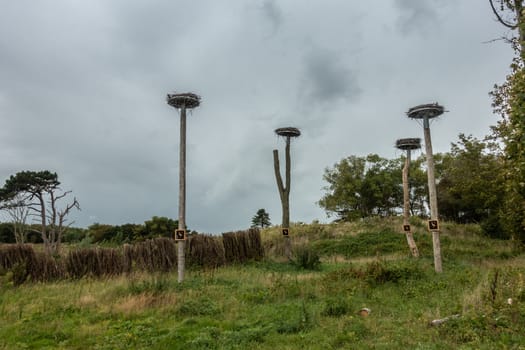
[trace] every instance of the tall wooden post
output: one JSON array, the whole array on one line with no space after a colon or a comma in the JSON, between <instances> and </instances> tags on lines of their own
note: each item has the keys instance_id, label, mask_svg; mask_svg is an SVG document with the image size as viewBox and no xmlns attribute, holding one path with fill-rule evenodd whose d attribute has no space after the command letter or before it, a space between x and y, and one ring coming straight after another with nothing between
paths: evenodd
<instances>
[{"instance_id":1,"label":"tall wooden post","mask_svg":"<svg viewBox=\"0 0 525 350\"><path fill-rule=\"evenodd\" d=\"M289 127L285 128L280 128L275 130L277 135L285 137L286 141L285 152L285 182L283 185L283 180L280 173L278 150L273 150L274 168L277 184L282 206L282 224L283 236L285 240L285 254L288 259L292 259L291 244L289 233L290 220L289 205L289 198L291 183L291 161L290 150L291 138L300 136L300 131L296 128Z\"/></svg>"},{"instance_id":2,"label":"tall wooden post","mask_svg":"<svg viewBox=\"0 0 525 350\"><path fill-rule=\"evenodd\" d=\"M181 109L180 124L180 144L179 167L179 201L178 230L186 230L186 178L186 108L184 104ZM177 242L178 248L177 256L178 272L178 282L180 283L184 280L185 266L185 240L180 240Z\"/></svg>"},{"instance_id":3,"label":"tall wooden post","mask_svg":"<svg viewBox=\"0 0 525 350\"><path fill-rule=\"evenodd\" d=\"M427 162L427 169L430 207L431 219L436 221L439 219L438 212L437 196L434 170L435 170L429 123L428 116L424 120L424 133ZM433 230L431 229L433 244L434 261L435 271L441 274L442 270L442 265L439 230L437 229Z\"/></svg>"},{"instance_id":4,"label":"tall wooden post","mask_svg":"<svg viewBox=\"0 0 525 350\"><path fill-rule=\"evenodd\" d=\"M178 229L175 238L177 242L177 254L178 276L178 282L182 283L184 279L185 269L185 245L187 237L186 232L186 110L189 108L194 108L200 105L200 96L192 93L176 93L174 94L167 94L167 100L168 104L180 110L180 138L179 161L179 196L178 219Z\"/></svg>"},{"instance_id":5,"label":"tall wooden post","mask_svg":"<svg viewBox=\"0 0 525 350\"><path fill-rule=\"evenodd\" d=\"M432 104L426 104L410 108L407 114L409 118L416 119L422 119L423 123L425 143L427 163L427 168L429 195L430 216L429 225L429 229L432 234L433 243L434 263L435 270L438 274L442 272L442 265L439 230L439 221L436 189L434 169L434 161L431 140L429 119L435 118L444 113L444 107L436 103Z\"/></svg>"},{"instance_id":6,"label":"tall wooden post","mask_svg":"<svg viewBox=\"0 0 525 350\"><path fill-rule=\"evenodd\" d=\"M416 138L412 138L410 139L401 139L396 141L396 147L403 150L406 150L406 157L404 166L402 172L404 200L403 230L405 233L408 245L412 255L415 257L419 257L419 252L416 244L414 240L409 220L410 214L410 210L409 175L409 171L411 160L411 150L420 148L420 139Z\"/></svg>"}]
</instances>

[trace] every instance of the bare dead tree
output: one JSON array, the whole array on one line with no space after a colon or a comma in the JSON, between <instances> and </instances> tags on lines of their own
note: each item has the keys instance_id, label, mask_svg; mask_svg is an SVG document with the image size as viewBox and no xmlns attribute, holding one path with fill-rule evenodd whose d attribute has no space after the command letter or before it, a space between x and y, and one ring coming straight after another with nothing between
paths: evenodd
<instances>
[{"instance_id":1,"label":"bare dead tree","mask_svg":"<svg viewBox=\"0 0 525 350\"><path fill-rule=\"evenodd\" d=\"M44 244L44 248L47 254L55 255L59 253L63 235L66 229L72 225L74 221L68 222L67 217L72 209L80 210L79 201L74 197L72 202L60 207L60 201L73 191L66 191L57 195L54 191L48 191L37 197L39 201L30 203L27 207L32 216L36 217L42 226L40 231L33 230L40 233Z\"/></svg>"},{"instance_id":2,"label":"bare dead tree","mask_svg":"<svg viewBox=\"0 0 525 350\"><path fill-rule=\"evenodd\" d=\"M274 168L277 184L282 206L282 229L288 231L290 225L289 198L291 183L291 165L290 148L291 138L300 136L300 132L299 129L292 127L286 127L284 128L275 129L275 133L280 136L285 137L286 142L285 153L285 182L283 185L283 180L280 172L280 168L278 150L273 150ZM291 245L288 233L285 237L285 254L290 260L291 256Z\"/></svg>"},{"instance_id":3,"label":"bare dead tree","mask_svg":"<svg viewBox=\"0 0 525 350\"><path fill-rule=\"evenodd\" d=\"M27 230L28 232L27 223L27 219L29 215L29 210L26 203L27 198L21 194L17 194L16 196L8 201L2 205L1 209L7 213L13 226L14 237L17 244L22 244L26 242Z\"/></svg>"},{"instance_id":4,"label":"bare dead tree","mask_svg":"<svg viewBox=\"0 0 525 350\"><path fill-rule=\"evenodd\" d=\"M59 209L58 206L58 201L68 195L72 191L67 191L57 196L56 197L54 192L50 193L50 197L48 201L49 207L47 214L49 226L47 232L50 245L49 250L55 254L58 254L62 240L63 234L67 228L71 226L74 222L68 222L67 217L71 210L74 209L80 210L80 206L75 196L72 202Z\"/></svg>"},{"instance_id":5,"label":"bare dead tree","mask_svg":"<svg viewBox=\"0 0 525 350\"><path fill-rule=\"evenodd\" d=\"M31 216L37 217L40 222L40 231L46 252L50 254L57 254L60 247L62 234L67 226L66 217L72 209L80 209L78 202L75 197L73 202L62 208L58 206L59 201L68 195L72 191L61 192L57 174L46 170L42 171L21 171L7 179L4 186L0 190L0 205L4 205L12 201L18 196L23 199L23 202Z\"/></svg>"}]
</instances>

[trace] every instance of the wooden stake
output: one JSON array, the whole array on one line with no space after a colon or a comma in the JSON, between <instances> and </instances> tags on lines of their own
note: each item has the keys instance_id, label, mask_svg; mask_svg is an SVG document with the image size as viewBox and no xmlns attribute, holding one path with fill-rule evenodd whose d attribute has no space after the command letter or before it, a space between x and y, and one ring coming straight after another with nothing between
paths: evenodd
<instances>
[{"instance_id":1,"label":"wooden stake","mask_svg":"<svg viewBox=\"0 0 525 350\"><path fill-rule=\"evenodd\" d=\"M411 158L411 152L408 148L406 152L406 157L404 167L402 173L403 182L404 198L404 208L403 225L410 227L409 220L410 214L409 191L408 176L409 178L409 170ZM411 252L414 257L419 257L419 252L416 244L413 237L411 230L406 230L405 232L408 245Z\"/></svg>"},{"instance_id":2,"label":"wooden stake","mask_svg":"<svg viewBox=\"0 0 525 350\"><path fill-rule=\"evenodd\" d=\"M276 179L281 201L282 207L282 228L289 228L290 224L289 203L289 196L291 184L291 167L290 144L290 137L288 136L286 137L285 160L285 177L286 187L284 184L280 172L280 166L279 161L278 150L273 151L274 164L274 168ZM289 235L284 235L285 243L285 254L288 259L292 259L291 248L291 244Z\"/></svg>"},{"instance_id":3,"label":"wooden stake","mask_svg":"<svg viewBox=\"0 0 525 350\"><path fill-rule=\"evenodd\" d=\"M180 120L180 145L179 168L179 213L178 230L186 230L185 219L186 191L186 107L182 105ZM178 282L182 283L184 279L185 267L185 240L177 241L178 249Z\"/></svg>"},{"instance_id":4,"label":"wooden stake","mask_svg":"<svg viewBox=\"0 0 525 350\"><path fill-rule=\"evenodd\" d=\"M429 202L431 214L431 220L438 220L438 211L434 167L434 161L431 141L431 137L428 117L424 117L424 133L427 163L428 184L429 192ZM432 234L433 244L434 264L436 272L441 273L442 271L442 264L440 242L439 231L431 231Z\"/></svg>"}]
</instances>

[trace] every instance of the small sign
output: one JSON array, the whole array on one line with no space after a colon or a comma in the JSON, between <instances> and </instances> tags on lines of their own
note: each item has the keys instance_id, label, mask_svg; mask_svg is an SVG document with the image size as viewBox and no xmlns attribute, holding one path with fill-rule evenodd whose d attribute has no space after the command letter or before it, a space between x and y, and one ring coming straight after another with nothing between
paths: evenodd
<instances>
[{"instance_id":1,"label":"small sign","mask_svg":"<svg viewBox=\"0 0 525 350\"><path fill-rule=\"evenodd\" d=\"M186 235L186 230L181 230L177 229L175 232L175 240L178 241L182 241L186 240L187 236Z\"/></svg>"},{"instance_id":2,"label":"small sign","mask_svg":"<svg viewBox=\"0 0 525 350\"><path fill-rule=\"evenodd\" d=\"M289 229L287 228L282 228L282 235L287 237L288 235L289 237Z\"/></svg>"},{"instance_id":3,"label":"small sign","mask_svg":"<svg viewBox=\"0 0 525 350\"><path fill-rule=\"evenodd\" d=\"M411 228L409 224L405 224L404 226L403 224L403 231L406 232L410 232L411 230Z\"/></svg>"},{"instance_id":4,"label":"small sign","mask_svg":"<svg viewBox=\"0 0 525 350\"><path fill-rule=\"evenodd\" d=\"M428 229L431 231L439 231L439 224L438 220L429 220L428 223Z\"/></svg>"}]
</instances>

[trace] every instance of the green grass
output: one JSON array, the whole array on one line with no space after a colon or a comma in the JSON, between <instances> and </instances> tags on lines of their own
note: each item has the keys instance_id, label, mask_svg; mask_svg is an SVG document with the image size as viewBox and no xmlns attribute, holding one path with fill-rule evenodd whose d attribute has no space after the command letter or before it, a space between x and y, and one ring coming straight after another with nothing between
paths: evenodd
<instances>
[{"instance_id":1,"label":"green grass","mask_svg":"<svg viewBox=\"0 0 525 350\"><path fill-rule=\"evenodd\" d=\"M210 270L190 269L183 284L177 283L176 273L160 274L139 274L111 279L84 279L41 284L27 284L15 287L7 281L8 275L0 276L0 349L347 349L525 349L525 255L513 251L509 242L490 240L479 236L474 227L445 225L442 240L444 273L434 273L430 236L422 231L416 233L416 241L422 254L420 259L410 258L404 235L391 228L392 221L336 225L302 225L292 228L294 245L307 245L321 256L322 264L314 270L301 268L276 256L270 256L264 261ZM276 247L281 239L274 228L262 233L266 245ZM437 328L430 326L431 320L460 314ZM363 306L372 309L368 318L357 314Z\"/></svg>"}]
</instances>

